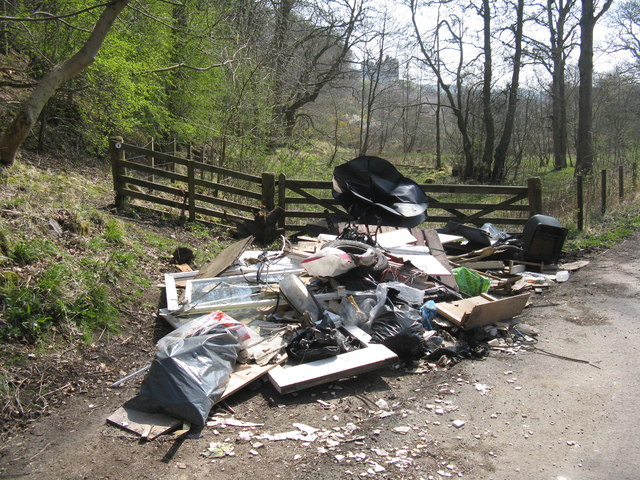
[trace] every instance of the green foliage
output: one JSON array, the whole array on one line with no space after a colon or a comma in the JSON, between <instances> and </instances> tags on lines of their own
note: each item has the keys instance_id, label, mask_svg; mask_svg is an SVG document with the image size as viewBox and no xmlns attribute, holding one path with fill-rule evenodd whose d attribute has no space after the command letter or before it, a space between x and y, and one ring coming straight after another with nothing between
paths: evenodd
<instances>
[{"instance_id":1,"label":"green foliage","mask_svg":"<svg viewBox=\"0 0 640 480\"><path fill-rule=\"evenodd\" d=\"M54 244L49 239L33 238L34 239L22 240L19 241L11 247L8 253L8 257L17 263L23 265L31 264L42 258L56 254L57 250Z\"/></svg>"},{"instance_id":2,"label":"green foliage","mask_svg":"<svg viewBox=\"0 0 640 480\"><path fill-rule=\"evenodd\" d=\"M113 244L120 244L123 242L124 232L121 227L118 221L112 218L107 221L104 232L103 236L106 241Z\"/></svg>"},{"instance_id":3,"label":"green foliage","mask_svg":"<svg viewBox=\"0 0 640 480\"><path fill-rule=\"evenodd\" d=\"M577 251L589 248L610 248L617 243L633 235L636 231L640 230L640 208L635 206L610 215L605 218L602 223L595 224L590 230L582 232L576 231L571 231L564 248L567 251Z\"/></svg>"},{"instance_id":4,"label":"green foliage","mask_svg":"<svg viewBox=\"0 0 640 480\"><path fill-rule=\"evenodd\" d=\"M118 310L114 307L107 287L81 271L75 271L70 263L64 262L50 267L43 271L34 285L27 283L7 283L0 285L0 297L2 308L0 315L0 340L23 340L34 343L55 328L63 327L67 322L75 324L82 332L87 333L99 330L118 331ZM75 284L78 286L72 290L70 286Z\"/></svg>"}]
</instances>

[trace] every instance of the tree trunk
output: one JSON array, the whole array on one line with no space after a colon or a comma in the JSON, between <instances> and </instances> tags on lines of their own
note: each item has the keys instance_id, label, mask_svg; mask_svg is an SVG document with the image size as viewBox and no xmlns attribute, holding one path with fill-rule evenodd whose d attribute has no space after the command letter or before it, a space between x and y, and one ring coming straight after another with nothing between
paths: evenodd
<instances>
[{"instance_id":1,"label":"tree trunk","mask_svg":"<svg viewBox=\"0 0 640 480\"><path fill-rule=\"evenodd\" d=\"M552 83L552 124L553 138L554 170L561 170L567 167L567 152L568 144L567 121L567 106L565 89L564 68L564 60L562 60L562 64L554 67Z\"/></svg>"},{"instance_id":2,"label":"tree trunk","mask_svg":"<svg viewBox=\"0 0 640 480\"><path fill-rule=\"evenodd\" d=\"M593 167L593 142L592 95L593 65L593 33L595 25L595 19L593 13L593 0L582 0L582 14L580 22L581 30L581 37L579 63L579 90L577 144L576 174L590 174Z\"/></svg>"},{"instance_id":3,"label":"tree trunk","mask_svg":"<svg viewBox=\"0 0 640 480\"><path fill-rule=\"evenodd\" d=\"M6 21L0 21L0 53L6 55L9 53L8 38L7 29L7 25ZM7 0L0 0L1 6L0 14L4 16L8 14L7 4Z\"/></svg>"},{"instance_id":4,"label":"tree trunk","mask_svg":"<svg viewBox=\"0 0 640 480\"><path fill-rule=\"evenodd\" d=\"M63 83L76 75L92 64L106 36L118 15L130 0L115 0L106 7L96 23L92 32L83 46L75 55L56 66L42 78L35 88L29 98L25 100L11 123L4 132L0 141L0 165L7 166L13 164L19 149L37 120L40 113L49 99Z\"/></svg>"},{"instance_id":5,"label":"tree trunk","mask_svg":"<svg viewBox=\"0 0 640 480\"><path fill-rule=\"evenodd\" d=\"M273 38L274 72L273 92L275 105L274 112L274 120L276 125L282 126L286 125L285 117L284 82L286 61L285 56L285 46L290 27L290 19L294 5L295 0L281 0L276 6L276 10L275 29Z\"/></svg>"},{"instance_id":6,"label":"tree trunk","mask_svg":"<svg viewBox=\"0 0 640 480\"><path fill-rule=\"evenodd\" d=\"M576 174L588 174L592 172L594 160L593 137L593 118L592 114L593 106L592 94L593 86L593 56L594 30L597 20L608 10L613 0L607 0L597 15L594 14L594 0L582 0L582 12L580 21L581 35L579 63L580 84L579 85L577 146L576 159Z\"/></svg>"},{"instance_id":7,"label":"tree trunk","mask_svg":"<svg viewBox=\"0 0 640 480\"><path fill-rule=\"evenodd\" d=\"M552 74L552 125L553 139L554 169L559 170L566 168L567 164L568 133L567 128L567 105L565 83L565 60L566 56L565 49L565 26L569 12L574 4L573 0L559 2L557 6L558 18L554 29L553 14L554 0L548 0L547 7L548 22L551 34L551 53L553 69Z\"/></svg>"},{"instance_id":8,"label":"tree trunk","mask_svg":"<svg viewBox=\"0 0 640 480\"><path fill-rule=\"evenodd\" d=\"M482 16L483 20L484 47L483 51L484 57L484 73L482 93L483 107L483 114L485 133L485 138L483 155L478 174L478 180L483 181L487 180L490 176L494 149L495 133L495 128L492 107L492 96L491 92L492 84L491 31L491 14L489 0L483 0Z\"/></svg>"},{"instance_id":9,"label":"tree trunk","mask_svg":"<svg viewBox=\"0 0 640 480\"><path fill-rule=\"evenodd\" d=\"M505 177L505 167L508 148L510 144L514 128L516 109L518 99L519 81L519 77L521 68L524 13L524 0L518 0L517 5L517 17L514 34L515 48L511 83L509 87L508 103L503 130L499 143L495 150L492 177L493 181L498 182L502 182Z\"/></svg>"}]
</instances>

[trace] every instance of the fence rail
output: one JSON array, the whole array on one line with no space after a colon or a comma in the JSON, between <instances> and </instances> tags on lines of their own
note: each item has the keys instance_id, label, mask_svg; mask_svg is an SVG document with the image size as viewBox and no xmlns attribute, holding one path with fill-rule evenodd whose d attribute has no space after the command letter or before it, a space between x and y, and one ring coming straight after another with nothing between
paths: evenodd
<instances>
[{"instance_id":1,"label":"fence rail","mask_svg":"<svg viewBox=\"0 0 640 480\"><path fill-rule=\"evenodd\" d=\"M251 175L199 161L124 143L121 137L111 139L111 158L116 207L123 207L129 199L137 199L145 204L160 205L179 212L180 216L192 221L213 218L236 222L251 221L262 211L270 211L277 205L285 211L278 225L288 231L300 231L309 222L324 219L343 221L350 220L349 214L332 198L332 182L287 178L283 173L277 177L273 174ZM542 212L542 190L540 178L529 178L526 186L420 184L429 201L427 222L440 223L451 220L479 225L487 222L504 225L523 225L530 216Z\"/></svg>"}]
</instances>

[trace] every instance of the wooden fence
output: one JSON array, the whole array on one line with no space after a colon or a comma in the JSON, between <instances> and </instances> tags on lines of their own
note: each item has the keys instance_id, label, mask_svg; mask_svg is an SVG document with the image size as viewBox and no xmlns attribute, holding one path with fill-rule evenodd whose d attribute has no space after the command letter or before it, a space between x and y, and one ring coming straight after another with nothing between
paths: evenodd
<instances>
[{"instance_id":1,"label":"wooden fence","mask_svg":"<svg viewBox=\"0 0 640 480\"><path fill-rule=\"evenodd\" d=\"M261 212L270 211L277 205L286 211L279 224L288 231L301 231L305 224L322 219L349 220L349 215L331 196L331 181L289 179L283 173L277 178L271 173L252 175L190 159L123 143L122 138L114 137L111 142L111 157L116 207L123 207L128 199L136 199L142 202L167 207L192 221L213 218L236 222L252 220ZM504 225L523 225L531 215L542 212L542 190L539 178L530 178L526 186L420 184L429 201L427 222L443 224L450 220L479 225L487 222Z\"/></svg>"},{"instance_id":2,"label":"wooden fence","mask_svg":"<svg viewBox=\"0 0 640 480\"><path fill-rule=\"evenodd\" d=\"M623 203L628 199L634 199L637 193L638 183L638 175L637 162L630 165L622 165L609 169L602 169L598 174L587 176L577 175L575 181L576 215L576 226L578 230L583 230L590 217L603 216L613 206Z\"/></svg>"}]
</instances>

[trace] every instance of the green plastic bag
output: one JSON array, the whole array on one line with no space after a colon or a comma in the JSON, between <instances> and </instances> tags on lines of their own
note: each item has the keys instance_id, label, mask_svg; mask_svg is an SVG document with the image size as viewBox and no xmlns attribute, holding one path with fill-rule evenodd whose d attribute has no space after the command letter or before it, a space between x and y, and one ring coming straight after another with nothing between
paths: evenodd
<instances>
[{"instance_id":1,"label":"green plastic bag","mask_svg":"<svg viewBox=\"0 0 640 480\"><path fill-rule=\"evenodd\" d=\"M465 267L453 268L452 272L460 291L465 294L472 296L476 296L480 295L488 290L490 285L490 280L476 272Z\"/></svg>"}]
</instances>

